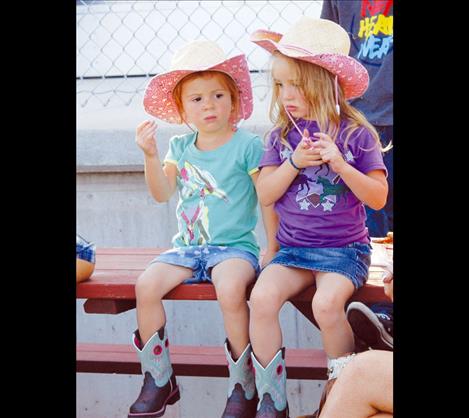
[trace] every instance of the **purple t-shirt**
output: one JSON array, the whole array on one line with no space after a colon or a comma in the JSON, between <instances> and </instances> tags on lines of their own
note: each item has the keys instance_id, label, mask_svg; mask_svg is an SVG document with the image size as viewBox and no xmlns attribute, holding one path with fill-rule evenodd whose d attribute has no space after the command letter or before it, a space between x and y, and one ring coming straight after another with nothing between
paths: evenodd
<instances>
[{"instance_id":1,"label":"purple t-shirt","mask_svg":"<svg viewBox=\"0 0 469 418\"><path fill-rule=\"evenodd\" d=\"M320 166L306 168L300 171L285 193L275 204L275 209L279 216L279 229L277 233L277 239L282 246L297 247L342 247L353 242L369 242L368 230L365 225L366 215L364 205L353 193L338 175L326 163ZM346 122L342 120L336 144L348 163L363 173L382 168L387 174L382 155L371 134L366 128L358 128L349 138L346 149L344 149L344 142L348 132L342 135ZM271 134L259 167L281 165L292 152L280 142L279 135L280 129L276 129ZM316 122L300 119L296 122L301 131L307 128L314 141L313 133L320 131ZM287 136L287 140L294 150L302 138L296 129L291 129Z\"/></svg>"}]
</instances>

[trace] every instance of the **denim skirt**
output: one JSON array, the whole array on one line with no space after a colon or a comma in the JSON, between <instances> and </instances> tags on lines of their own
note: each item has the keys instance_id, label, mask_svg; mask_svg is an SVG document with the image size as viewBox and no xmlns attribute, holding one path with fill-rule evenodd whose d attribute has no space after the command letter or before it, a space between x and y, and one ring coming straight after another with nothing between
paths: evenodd
<instances>
[{"instance_id":1,"label":"denim skirt","mask_svg":"<svg viewBox=\"0 0 469 418\"><path fill-rule=\"evenodd\" d=\"M286 266L324 272L333 272L343 275L351 280L356 289L361 287L367 282L369 268L371 261L371 245L366 243L355 242L342 247L320 248L298 247L281 247L275 256L269 264L278 264Z\"/></svg>"}]
</instances>

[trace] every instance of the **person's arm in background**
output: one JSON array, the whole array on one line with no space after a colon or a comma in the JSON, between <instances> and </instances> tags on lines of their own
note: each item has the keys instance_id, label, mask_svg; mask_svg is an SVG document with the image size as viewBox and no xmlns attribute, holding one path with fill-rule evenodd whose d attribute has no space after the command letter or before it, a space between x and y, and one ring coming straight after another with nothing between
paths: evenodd
<instances>
[{"instance_id":1,"label":"person's arm in background","mask_svg":"<svg viewBox=\"0 0 469 418\"><path fill-rule=\"evenodd\" d=\"M331 390L319 418L336 418L340 417L355 418L393 418L393 352L378 350L370 350L358 354L344 368Z\"/></svg>"},{"instance_id":2,"label":"person's arm in background","mask_svg":"<svg viewBox=\"0 0 469 418\"><path fill-rule=\"evenodd\" d=\"M384 291L385 295L391 299L392 302L393 300L393 262L391 261L385 270L385 273L383 279Z\"/></svg>"},{"instance_id":3,"label":"person's arm in background","mask_svg":"<svg viewBox=\"0 0 469 418\"><path fill-rule=\"evenodd\" d=\"M335 22L339 24L340 24L339 19L338 12L335 0L324 0L323 3L320 17L323 19L327 19Z\"/></svg>"}]
</instances>

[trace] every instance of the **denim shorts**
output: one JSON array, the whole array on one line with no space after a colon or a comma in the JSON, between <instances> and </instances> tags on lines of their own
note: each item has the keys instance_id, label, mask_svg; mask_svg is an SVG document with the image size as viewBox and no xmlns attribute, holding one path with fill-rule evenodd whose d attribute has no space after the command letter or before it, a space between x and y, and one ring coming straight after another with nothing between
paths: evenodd
<instances>
[{"instance_id":1,"label":"denim shorts","mask_svg":"<svg viewBox=\"0 0 469 418\"><path fill-rule=\"evenodd\" d=\"M327 272L334 272L345 276L351 280L356 289L364 285L368 278L368 273L371 260L371 245L366 243L355 242L339 248L320 248L298 247L281 247L270 263L271 264L280 264L289 267L294 267L316 271Z\"/></svg>"},{"instance_id":2,"label":"denim shorts","mask_svg":"<svg viewBox=\"0 0 469 418\"><path fill-rule=\"evenodd\" d=\"M260 270L258 259L251 253L245 250L224 246L200 245L202 246L189 246L171 249L161 254L152 260L150 264L157 262L165 263L189 268L193 270L193 277L184 281L187 284L211 282L211 269L216 265L228 259L239 258L248 261L254 269L257 277Z\"/></svg>"},{"instance_id":3,"label":"denim shorts","mask_svg":"<svg viewBox=\"0 0 469 418\"><path fill-rule=\"evenodd\" d=\"M84 260L94 264L95 262L95 257L96 249L95 244L87 241L77 234L76 237L76 258Z\"/></svg>"}]
</instances>

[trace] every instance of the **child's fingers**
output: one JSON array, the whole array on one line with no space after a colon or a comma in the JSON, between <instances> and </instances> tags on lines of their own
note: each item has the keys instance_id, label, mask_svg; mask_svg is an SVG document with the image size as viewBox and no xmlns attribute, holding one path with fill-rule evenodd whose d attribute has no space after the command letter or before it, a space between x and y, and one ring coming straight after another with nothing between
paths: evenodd
<instances>
[{"instance_id":1,"label":"child's fingers","mask_svg":"<svg viewBox=\"0 0 469 418\"><path fill-rule=\"evenodd\" d=\"M305 137L301 140L300 144L302 149L307 149L311 148L311 147L313 143L309 137L305 138Z\"/></svg>"},{"instance_id":2,"label":"child's fingers","mask_svg":"<svg viewBox=\"0 0 469 418\"><path fill-rule=\"evenodd\" d=\"M307 157L306 160L310 162L315 161L323 161L323 157L319 156L321 155L317 155L315 156Z\"/></svg>"},{"instance_id":3,"label":"child's fingers","mask_svg":"<svg viewBox=\"0 0 469 418\"><path fill-rule=\"evenodd\" d=\"M154 121L146 120L144 121L138 125L136 129L137 133L139 133L151 124L155 122Z\"/></svg>"},{"instance_id":4,"label":"child's fingers","mask_svg":"<svg viewBox=\"0 0 469 418\"><path fill-rule=\"evenodd\" d=\"M327 142L323 140L319 140L314 143L314 149L319 150L325 149L326 148L330 146L330 143Z\"/></svg>"},{"instance_id":5,"label":"child's fingers","mask_svg":"<svg viewBox=\"0 0 469 418\"><path fill-rule=\"evenodd\" d=\"M324 133L320 132L317 132L312 135L316 137L317 138L319 138L319 140L323 140L330 143L331 141L332 143L334 142L330 136Z\"/></svg>"},{"instance_id":6,"label":"child's fingers","mask_svg":"<svg viewBox=\"0 0 469 418\"><path fill-rule=\"evenodd\" d=\"M334 149L338 149L334 142L331 142L324 139L320 139L316 141L315 140L313 149L314 148L318 150Z\"/></svg>"},{"instance_id":7,"label":"child's fingers","mask_svg":"<svg viewBox=\"0 0 469 418\"><path fill-rule=\"evenodd\" d=\"M303 151L304 155L311 156L315 155L319 155L319 154L321 150L318 148L312 147Z\"/></svg>"},{"instance_id":8,"label":"child's fingers","mask_svg":"<svg viewBox=\"0 0 469 418\"><path fill-rule=\"evenodd\" d=\"M393 274L391 272L387 271L386 270L383 274L383 283L387 284L392 282L391 281L393 280Z\"/></svg>"},{"instance_id":9,"label":"child's fingers","mask_svg":"<svg viewBox=\"0 0 469 418\"><path fill-rule=\"evenodd\" d=\"M307 160L314 160L321 159L321 155L319 151L317 150L307 150L302 153L302 157Z\"/></svg>"},{"instance_id":10,"label":"child's fingers","mask_svg":"<svg viewBox=\"0 0 469 418\"><path fill-rule=\"evenodd\" d=\"M144 126L142 130L155 129L159 126L153 121L150 122Z\"/></svg>"},{"instance_id":11,"label":"child's fingers","mask_svg":"<svg viewBox=\"0 0 469 418\"><path fill-rule=\"evenodd\" d=\"M142 130L149 122L150 121L146 120L137 125L136 131L138 132Z\"/></svg>"},{"instance_id":12,"label":"child's fingers","mask_svg":"<svg viewBox=\"0 0 469 418\"><path fill-rule=\"evenodd\" d=\"M307 162L307 166L311 166L311 167L315 166L319 166L325 163L324 162L322 159L317 159L319 160L308 160Z\"/></svg>"},{"instance_id":13,"label":"child's fingers","mask_svg":"<svg viewBox=\"0 0 469 418\"><path fill-rule=\"evenodd\" d=\"M331 152L329 150L323 149L321 151L320 149L320 154L322 158L328 158L331 154Z\"/></svg>"},{"instance_id":14,"label":"child's fingers","mask_svg":"<svg viewBox=\"0 0 469 418\"><path fill-rule=\"evenodd\" d=\"M149 132L155 132L157 128L157 127L158 126L155 125L147 127L146 131Z\"/></svg>"},{"instance_id":15,"label":"child's fingers","mask_svg":"<svg viewBox=\"0 0 469 418\"><path fill-rule=\"evenodd\" d=\"M151 135L144 137L143 140L144 144L150 144L155 143L155 140L153 136Z\"/></svg>"},{"instance_id":16,"label":"child's fingers","mask_svg":"<svg viewBox=\"0 0 469 418\"><path fill-rule=\"evenodd\" d=\"M154 136L154 135L156 131L156 126L152 126L154 127L149 127L143 131L141 132L141 136L146 137Z\"/></svg>"},{"instance_id":17,"label":"child's fingers","mask_svg":"<svg viewBox=\"0 0 469 418\"><path fill-rule=\"evenodd\" d=\"M152 129L148 127L143 129L139 132L137 132L136 139L138 139L145 140L148 136L149 135L154 135L154 130L152 133Z\"/></svg>"}]
</instances>

